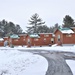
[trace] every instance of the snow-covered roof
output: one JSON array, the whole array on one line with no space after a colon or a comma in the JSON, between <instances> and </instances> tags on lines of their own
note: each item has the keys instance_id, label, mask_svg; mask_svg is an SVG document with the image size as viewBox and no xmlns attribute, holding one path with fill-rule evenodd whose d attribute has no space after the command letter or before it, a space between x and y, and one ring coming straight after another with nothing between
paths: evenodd
<instances>
[{"instance_id":1,"label":"snow-covered roof","mask_svg":"<svg viewBox=\"0 0 75 75\"><path fill-rule=\"evenodd\" d=\"M19 36L15 34L14 34L10 36L10 38L14 38L15 39L19 38Z\"/></svg>"},{"instance_id":2,"label":"snow-covered roof","mask_svg":"<svg viewBox=\"0 0 75 75\"><path fill-rule=\"evenodd\" d=\"M29 35L31 38L37 38L41 37L37 34L33 34Z\"/></svg>"},{"instance_id":3,"label":"snow-covered roof","mask_svg":"<svg viewBox=\"0 0 75 75\"><path fill-rule=\"evenodd\" d=\"M63 34L68 33L66 34L74 33L74 31L69 28L61 28L59 29Z\"/></svg>"},{"instance_id":4,"label":"snow-covered roof","mask_svg":"<svg viewBox=\"0 0 75 75\"><path fill-rule=\"evenodd\" d=\"M19 34L19 36L26 36L28 34L23 33L25 34Z\"/></svg>"},{"instance_id":5,"label":"snow-covered roof","mask_svg":"<svg viewBox=\"0 0 75 75\"><path fill-rule=\"evenodd\" d=\"M5 39L1 38L0 37L0 41L3 41Z\"/></svg>"}]
</instances>

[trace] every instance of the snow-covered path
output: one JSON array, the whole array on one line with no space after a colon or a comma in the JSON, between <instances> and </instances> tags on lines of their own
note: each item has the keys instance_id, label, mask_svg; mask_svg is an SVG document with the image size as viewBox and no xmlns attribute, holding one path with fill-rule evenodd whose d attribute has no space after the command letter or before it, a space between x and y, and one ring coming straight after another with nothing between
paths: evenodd
<instances>
[{"instance_id":1,"label":"snow-covered path","mask_svg":"<svg viewBox=\"0 0 75 75\"><path fill-rule=\"evenodd\" d=\"M35 54L38 54L44 57L48 60L48 68L46 74L47 75L74 75L71 70L69 66L67 65L65 60L67 59L68 60L69 59L70 60L74 59L72 60L75 60L75 53L70 52L66 52L60 51L62 52L58 51L51 51L39 50L41 51L37 50L27 50L27 52L31 52ZM23 49L24 53L26 50L24 51ZM21 51L22 51L22 50L21 49Z\"/></svg>"},{"instance_id":2,"label":"snow-covered path","mask_svg":"<svg viewBox=\"0 0 75 75\"><path fill-rule=\"evenodd\" d=\"M47 60L43 57L38 55L33 55L32 53L26 52L22 52L15 50L16 51L12 50L0 50L0 75L45 75L47 68L48 64Z\"/></svg>"},{"instance_id":3,"label":"snow-covered path","mask_svg":"<svg viewBox=\"0 0 75 75\"><path fill-rule=\"evenodd\" d=\"M5 75L45 75L48 68L48 64L47 60L43 57L39 55L38 56L36 51L37 51L38 48L38 51L44 50L46 50L41 52L43 53L47 53L47 51L51 51L52 53L52 51L61 52L62 51L67 52L65 51L70 52L75 52L75 47L34 47L28 48L24 47L20 47L10 48L8 47L4 48L6 47L1 47L0 50L0 74ZM73 75L75 75L75 67L74 69L75 64L71 59L70 61L66 61L69 65L73 73ZM35 50L34 54L33 54L29 52L24 52L27 50L28 51L29 50L30 51ZM17 51L20 50L22 51ZM69 54L68 56L70 56Z\"/></svg>"},{"instance_id":4,"label":"snow-covered path","mask_svg":"<svg viewBox=\"0 0 75 75\"><path fill-rule=\"evenodd\" d=\"M46 75L73 75L71 70L67 64L66 64L65 60L62 56L58 54L58 55L55 53L51 54L51 53L47 54L44 54L44 55L47 59L49 63L48 64L48 69L46 73Z\"/></svg>"}]
</instances>

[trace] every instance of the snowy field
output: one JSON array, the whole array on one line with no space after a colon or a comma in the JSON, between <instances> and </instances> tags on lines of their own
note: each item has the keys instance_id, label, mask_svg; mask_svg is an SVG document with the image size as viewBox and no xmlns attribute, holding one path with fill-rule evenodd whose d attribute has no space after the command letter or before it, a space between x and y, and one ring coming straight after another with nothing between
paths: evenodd
<instances>
[{"instance_id":1,"label":"snowy field","mask_svg":"<svg viewBox=\"0 0 75 75\"><path fill-rule=\"evenodd\" d=\"M43 57L42 56L33 54L28 52L22 52L17 50L38 50L36 49L41 50L49 50L62 51L66 51L75 52L75 47L71 46L72 47L63 47L59 46L53 47L55 46L51 47L30 47L32 48L22 47L21 46L12 48L6 47L0 47L0 75L45 75L46 72L48 67L48 63L47 60ZM70 67L73 73L73 75L75 75L75 61L73 60L66 60L66 61Z\"/></svg>"},{"instance_id":2,"label":"snowy field","mask_svg":"<svg viewBox=\"0 0 75 75\"><path fill-rule=\"evenodd\" d=\"M16 51L12 50L0 50L0 75L45 75L48 65L48 63L46 59L41 56L37 55L32 55L34 54L26 52L22 52L15 50Z\"/></svg>"}]
</instances>

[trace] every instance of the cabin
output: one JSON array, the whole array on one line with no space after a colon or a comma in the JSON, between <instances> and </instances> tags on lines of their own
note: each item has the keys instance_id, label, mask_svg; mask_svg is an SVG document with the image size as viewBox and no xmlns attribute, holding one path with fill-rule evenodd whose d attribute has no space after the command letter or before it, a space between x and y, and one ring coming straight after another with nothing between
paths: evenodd
<instances>
[{"instance_id":1,"label":"cabin","mask_svg":"<svg viewBox=\"0 0 75 75\"><path fill-rule=\"evenodd\" d=\"M19 46L25 46L27 41L27 34L22 34L16 35L18 34L12 34L14 35L10 35L9 38L9 43L12 43L12 45L17 46L21 45Z\"/></svg>"},{"instance_id":2,"label":"cabin","mask_svg":"<svg viewBox=\"0 0 75 75\"><path fill-rule=\"evenodd\" d=\"M18 34L13 34L8 37L6 37L0 38L0 46L4 46L4 42L7 41L8 41L9 46L12 45L17 46L21 45L19 46L29 46L27 47L36 46L50 46L54 44L63 45L74 45L75 43L75 27L71 27L73 28L62 28L56 29L54 33L40 33L36 34L36 33L28 35L29 34L22 34L16 35Z\"/></svg>"},{"instance_id":3,"label":"cabin","mask_svg":"<svg viewBox=\"0 0 75 75\"><path fill-rule=\"evenodd\" d=\"M54 33L55 35L55 43L59 45L71 45L75 44L75 33L72 29L68 28L61 28L57 29Z\"/></svg>"},{"instance_id":4,"label":"cabin","mask_svg":"<svg viewBox=\"0 0 75 75\"><path fill-rule=\"evenodd\" d=\"M21 38L19 38L19 45L24 46L26 45L27 39L27 34L21 34L17 35Z\"/></svg>"},{"instance_id":5,"label":"cabin","mask_svg":"<svg viewBox=\"0 0 75 75\"><path fill-rule=\"evenodd\" d=\"M48 45L46 46L54 44L54 38L53 33L41 33L39 34L40 36L40 41L41 41L43 45Z\"/></svg>"},{"instance_id":6,"label":"cabin","mask_svg":"<svg viewBox=\"0 0 75 75\"><path fill-rule=\"evenodd\" d=\"M32 46L46 46L54 44L54 38L51 33L40 33L38 34L32 34L27 36L27 45Z\"/></svg>"},{"instance_id":7,"label":"cabin","mask_svg":"<svg viewBox=\"0 0 75 75\"><path fill-rule=\"evenodd\" d=\"M10 35L8 39L9 45L9 46L12 45L19 45L19 36L17 34L13 34L11 35Z\"/></svg>"}]
</instances>

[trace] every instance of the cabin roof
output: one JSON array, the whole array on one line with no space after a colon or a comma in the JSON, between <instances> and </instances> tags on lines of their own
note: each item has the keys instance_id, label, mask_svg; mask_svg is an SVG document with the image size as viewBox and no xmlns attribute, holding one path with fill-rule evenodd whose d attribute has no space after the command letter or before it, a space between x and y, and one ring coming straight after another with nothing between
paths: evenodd
<instances>
[{"instance_id":1,"label":"cabin roof","mask_svg":"<svg viewBox=\"0 0 75 75\"><path fill-rule=\"evenodd\" d=\"M11 35L10 34L10 38L14 38L15 39L19 38L19 36L15 34Z\"/></svg>"},{"instance_id":2,"label":"cabin roof","mask_svg":"<svg viewBox=\"0 0 75 75\"><path fill-rule=\"evenodd\" d=\"M71 29L69 28L58 28L54 33L58 30L62 33L65 34L70 34L75 32Z\"/></svg>"},{"instance_id":3,"label":"cabin roof","mask_svg":"<svg viewBox=\"0 0 75 75\"><path fill-rule=\"evenodd\" d=\"M74 31L69 28L59 28L58 30L62 32L63 34L68 33L66 34L74 33Z\"/></svg>"},{"instance_id":4,"label":"cabin roof","mask_svg":"<svg viewBox=\"0 0 75 75\"><path fill-rule=\"evenodd\" d=\"M41 37L37 34L30 34L29 36L32 38L38 38Z\"/></svg>"}]
</instances>

